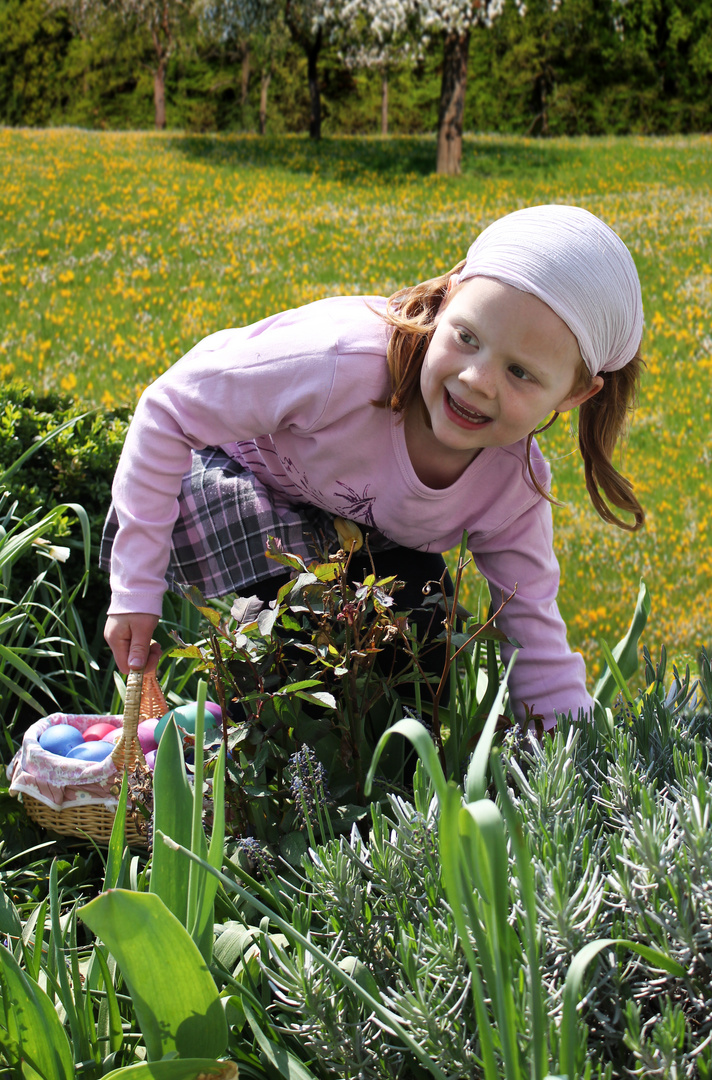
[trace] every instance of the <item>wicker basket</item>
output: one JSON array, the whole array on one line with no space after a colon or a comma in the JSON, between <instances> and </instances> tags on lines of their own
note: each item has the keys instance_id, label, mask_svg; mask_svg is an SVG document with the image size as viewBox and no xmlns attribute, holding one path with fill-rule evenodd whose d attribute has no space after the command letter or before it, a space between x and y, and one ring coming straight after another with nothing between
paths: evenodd
<instances>
[{"instance_id":1,"label":"wicker basket","mask_svg":"<svg viewBox=\"0 0 712 1080\"><path fill-rule=\"evenodd\" d=\"M123 733L111 755L116 771L115 780L107 787L107 797L117 795L124 766L131 770L138 764L146 764L138 739L137 730L140 720L158 718L164 714L168 707L155 674L133 671L128 675L123 718ZM108 845L115 818L115 811L108 806L96 804L53 808L26 793L22 797L28 816L42 827L64 835L89 836L99 844ZM146 846L146 832L138 827L144 819L137 810L128 810L126 817L126 842L132 845Z\"/></svg>"}]
</instances>

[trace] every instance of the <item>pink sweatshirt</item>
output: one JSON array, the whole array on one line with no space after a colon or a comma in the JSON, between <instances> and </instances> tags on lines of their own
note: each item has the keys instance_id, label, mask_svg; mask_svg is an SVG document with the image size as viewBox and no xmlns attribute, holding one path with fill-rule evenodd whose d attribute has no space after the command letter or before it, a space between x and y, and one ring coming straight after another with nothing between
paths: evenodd
<instances>
[{"instance_id":1,"label":"pink sweatshirt","mask_svg":"<svg viewBox=\"0 0 712 1080\"><path fill-rule=\"evenodd\" d=\"M372 405L388 393L386 354L389 329L376 312L386 309L383 297L336 297L275 315L250 326L219 332L203 340L144 391L130 427L115 478L113 494L120 525L113 549L111 614L141 612L160 615L173 526L182 477L189 470L191 450L219 445L292 504L306 503L375 528L401 546L442 553L460 545L464 528L477 566L488 582L496 606L516 588L516 594L500 614L498 626L522 645L509 683L515 713L522 717L524 702L546 717L546 727L554 726L554 713L591 709L582 657L570 651L556 601L560 571L553 552L551 507L533 488L527 476L525 442L502 448L484 448L452 487L429 489L417 478L408 455L402 422L391 411ZM549 469L535 445L531 456L539 481L548 485Z\"/></svg>"}]
</instances>

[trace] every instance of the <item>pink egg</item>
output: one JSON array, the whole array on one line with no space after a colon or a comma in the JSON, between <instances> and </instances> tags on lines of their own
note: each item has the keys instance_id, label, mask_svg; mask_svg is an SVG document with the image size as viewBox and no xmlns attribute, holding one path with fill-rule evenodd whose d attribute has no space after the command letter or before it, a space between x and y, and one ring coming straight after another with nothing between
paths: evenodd
<instances>
[{"instance_id":1,"label":"pink egg","mask_svg":"<svg viewBox=\"0 0 712 1080\"><path fill-rule=\"evenodd\" d=\"M145 754L145 758L147 766L152 770L155 768L156 753L158 752L154 749L149 751Z\"/></svg>"},{"instance_id":2,"label":"pink egg","mask_svg":"<svg viewBox=\"0 0 712 1080\"><path fill-rule=\"evenodd\" d=\"M115 726L105 722L99 722L92 725L84 730L83 737L85 742L100 741L107 739L115 730Z\"/></svg>"},{"instance_id":3,"label":"pink egg","mask_svg":"<svg viewBox=\"0 0 712 1080\"><path fill-rule=\"evenodd\" d=\"M158 722L158 718L145 720L139 723L137 730L138 741L144 754L156 749L158 744L154 736L155 729Z\"/></svg>"},{"instance_id":4,"label":"pink egg","mask_svg":"<svg viewBox=\"0 0 712 1080\"><path fill-rule=\"evenodd\" d=\"M210 701L206 701L205 706L206 711L209 711L215 717L218 722L222 722L222 711L219 705Z\"/></svg>"},{"instance_id":5,"label":"pink egg","mask_svg":"<svg viewBox=\"0 0 712 1080\"><path fill-rule=\"evenodd\" d=\"M111 733L107 734L106 741L108 741L115 745L123 735L123 726L116 727L118 728L113 728Z\"/></svg>"}]
</instances>

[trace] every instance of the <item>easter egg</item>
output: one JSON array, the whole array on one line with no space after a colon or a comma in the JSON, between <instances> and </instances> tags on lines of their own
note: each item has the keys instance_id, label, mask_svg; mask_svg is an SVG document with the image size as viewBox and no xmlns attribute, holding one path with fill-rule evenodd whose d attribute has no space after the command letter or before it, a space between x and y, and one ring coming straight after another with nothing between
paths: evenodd
<instances>
[{"instance_id":1,"label":"easter egg","mask_svg":"<svg viewBox=\"0 0 712 1080\"><path fill-rule=\"evenodd\" d=\"M38 740L41 747L45 750L54 754L65 756L75 747L83 743L82 733L76 728L66 723L59 723L49 727L40 735Z\"/></svg>"},{"instance_id":2,"label":"easter egg","mask_svg":"<svg viewBox=\"0 0 712 1080\"><path fill-rule=\"evenodd\" d=\"M113 728L111 732L107 734L104 741L107 741L115 745L123 735L123 727L119 726L120 727Z\"/></svg>"},{"instance_id":3,"label":"easter egg","mask_svg":"<svg viewBox=\"0 0 712 1080\"><path fill-rule=\"evenodd\" d=\"M84 730L83 736L84 742L98 741L107 739L115 730L115 726L105 722L99 722L90 726Z\"/></svg>"},{"instance_id":4,"label":"easter egg","mask_svg":"<svg viewBox=\"0 0 712 1080\"><path fill-rule=\"evenodd\" d=\"M183 731L189 734L194 734L197 714L197 702L192 702L170 710L158 721L154 733L154 740L159 741L172 715L174 715L176 723ZM206 702L204 718L204 729L207 736L211 737L217 728L221 712L219 707L211 702Z\"/></svg>"},{"instance_id":5,"label":"easter egg","mask_svg":"<svg viewBox=\"0 0 712 1080\"><path fill-rule=\"evenodd\" d=\"M139 743L144 754L156 749L158 744L154 735L155 729L158 723L158 719L149 719L139 722L137 730L137 735Z\"/></svg>"},{"instance_id":6,"label":"easter egg","mask_svg":"<svg viewBox=\"0 0 712 1080\"><path fill-rule=\"evenodd\" d=\"M73 748L66 756L70 758L78 760L96 762L104 760L114 749L114 744L103 740L95 741L83 742Z\"/></svg>"},{"instance_id":7,"label":"easter egg","mask_svg":"<svg viewBox=\"0 0 712 1080\"><path fill-rule=\"evenodd\" d=\"M146 764L151 771L155 768L156 753L158 752L154 749L149 751L145 754L145 758Z\"/></svg>"}]
</instances>

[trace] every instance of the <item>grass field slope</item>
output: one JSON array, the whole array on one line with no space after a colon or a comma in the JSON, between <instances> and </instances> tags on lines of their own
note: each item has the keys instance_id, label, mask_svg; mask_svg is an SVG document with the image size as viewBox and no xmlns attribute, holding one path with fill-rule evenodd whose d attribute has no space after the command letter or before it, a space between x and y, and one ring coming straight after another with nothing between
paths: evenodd
<instances>
[{"instance_id":1,"label":"grass field slope","mask_svg":"<svg viewBox=\"0 0 712 1080\"><path fill-rule=\"evenodd\" d=\"M599 522L587 502L571 427L563 422L542 437L542 446L553 465L556 496L564 505L554 511L562 575L561 605L573 645L584 652L593 672L599 660L598 639L618 640L633 607L641 575L653 592L653 617L645 641L653 652L664 642L678 658L711 643L712 537L712 137L613 138L542 141L477 135L465 139L463 176L445 179L434 175L434 139L423 137L380 139L333 138L314 145L302 137L198 136L0 129L0 374L41 387L63 389L94 405L133 403L144 386L207 333L334 293L388 293L453 266L482 226L523 205L555 201L578 203L603 217L628 243L640 271L646 311L646 378L622 462L649 514L643 535L627 535Z\"/></svg>"}]
</instances>

